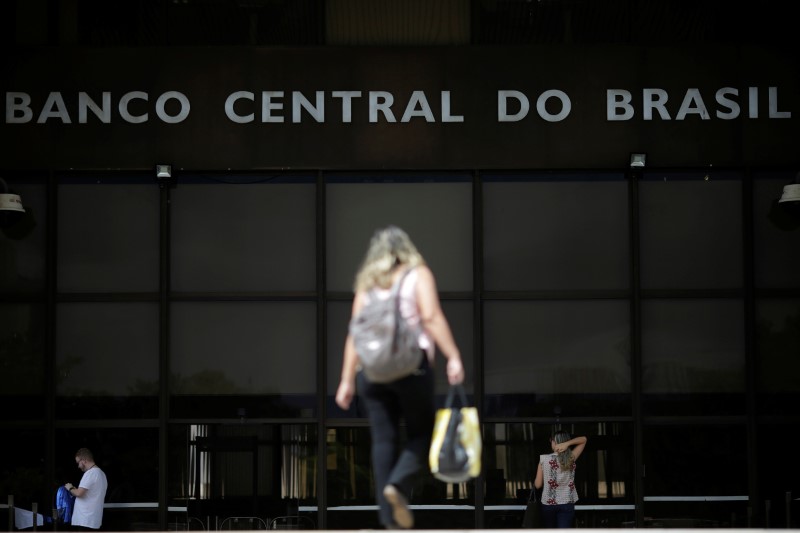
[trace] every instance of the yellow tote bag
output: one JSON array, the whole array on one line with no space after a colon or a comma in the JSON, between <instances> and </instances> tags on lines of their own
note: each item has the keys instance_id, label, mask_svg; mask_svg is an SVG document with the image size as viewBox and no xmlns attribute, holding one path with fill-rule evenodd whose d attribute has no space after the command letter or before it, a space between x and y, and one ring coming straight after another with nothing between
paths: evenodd
<instances>
[{"instance_id":1,"label":"yellow tote bag","mask_svg":"<svg viewBox=\"0 0 800 533\"><path fill-rule=\"evenodd\" d=\"M439 480L450 483L460 483L479 476L481 469L482 440L477 408L467 407L466 395L461 384L451 385L444 408L437 410L429 457L429 464L432 474ZM458 390L463 407L458 408L453 406L456 389Z\"/></svg>"}]
</instances>

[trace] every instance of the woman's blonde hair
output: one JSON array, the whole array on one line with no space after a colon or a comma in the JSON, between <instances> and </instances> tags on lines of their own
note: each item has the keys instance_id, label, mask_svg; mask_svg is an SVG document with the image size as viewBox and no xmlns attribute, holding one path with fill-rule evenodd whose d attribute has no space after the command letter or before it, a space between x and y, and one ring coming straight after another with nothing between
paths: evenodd
<instances>
[{"instance_id":1,"label":"woman's blonde hair","mask_svg":"<svg viewBox=\"0 0 800 533\"><path fill-rule=\"evenodd\" d=\"M354 286L355 291L365 291L375 287L388 288L392 285L392 275L396 268L400 266L415 267L426 263L407 234L398 227L391 225L375 231L370 241L368 249L356 276Z\"/></svg>"},{"instance_id":2,"label":"woman's blonde hair","mask_svg":"<svg viewBox=\"0 0 800 533\"><path fill-rule=\"evenodd\" d=\"M575 461L571 448L568 449L558 454L558 461L562 471L567 471L571 469ZM552 440L557 444L563 443L568 441L572 438L569 433L562 431L553 434Z\"/></svg>"}]
</instances>

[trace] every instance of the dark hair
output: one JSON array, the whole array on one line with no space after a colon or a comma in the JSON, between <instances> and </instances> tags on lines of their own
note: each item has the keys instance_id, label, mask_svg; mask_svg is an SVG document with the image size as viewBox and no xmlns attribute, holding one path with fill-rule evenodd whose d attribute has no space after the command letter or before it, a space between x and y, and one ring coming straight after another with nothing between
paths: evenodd
<instances>
[{"instance_id":1,"label":"dark hair","mask_svg":"<svg viewBox=\"0 0 800 533\"><path fill-rule=\"evenodd\" d=\"M76 458L83 459L91 461L95 461L92 452L87 448L81 448L76 452L75 456Z\"/></svg>"}]
</instances>

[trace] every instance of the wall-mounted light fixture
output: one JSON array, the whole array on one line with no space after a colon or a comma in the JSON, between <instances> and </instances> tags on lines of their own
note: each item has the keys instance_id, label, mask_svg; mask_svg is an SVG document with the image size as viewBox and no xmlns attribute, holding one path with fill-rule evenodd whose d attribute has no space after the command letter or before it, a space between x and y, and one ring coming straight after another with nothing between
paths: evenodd
<instances>
[{"instance_id":1,"label":"wall-mounted light fixture","mask_svg":"<svg viewBox=\"0 0 800 533\"><path fill-rule=\"evenodd\" d=\"M172 170L172 166L167 164L158 164L155 166L156 178L159 184L160 188L175 187L175 178Z\"/></svg>"},{"instance_id":2,"label":"wall-mounted light fixture","mask_svg":"<svg viewBox=\"0 0 800 533\"><path fill-rule=\"evenodd\" d=\"M782 195L778 202L782 204L787 204L787 206L795 205L800 206L800 171L796 175L793 183L784 186Z\"/></svg>"},{"instance_id":3,"label":"wall-mounted light fixture","mask_svg":"<svg viewBox=\"0 0 800 533\"><path fill-rule=\"evenodd\" d=\"M172 169L171 165L166 165L160 164L156 166L156 177L160 179L168 179L172 177Z\"/></svg>"},{"instance_id":4,"label":"wall-mounted light fixture","mask_svg":"<svg viewBox=\"0 0 800 533\"><path fill-rule=\"evenodd\" d=\"M646 153L630 153L630 168L644 168L646 165Z\"/></svg>"},{"instance_id":5,"label":"wall-mounted light fixture","mask_svg":"<svg viewBox=\"0 0 800 533\"><path fill-rule=\"evenodd\" d=\"M23 206L21 197L16 194L12 194L6 182L0 177L0 211L22 213L26 212Z\"/></svg>"},{"instance_id":6,"label":"wall-mounted light fixture","mask_svg":"<svg viewBox=\"0 0 800 533\"><path fill-rule=\"evenodd\" d=\"M0 229L5 236L16 241L30 234L36 225L31 206L26 209L23 205L21 196L17 194L12 193L7 183L0 177Z\"/></svg>"}]
</instances>

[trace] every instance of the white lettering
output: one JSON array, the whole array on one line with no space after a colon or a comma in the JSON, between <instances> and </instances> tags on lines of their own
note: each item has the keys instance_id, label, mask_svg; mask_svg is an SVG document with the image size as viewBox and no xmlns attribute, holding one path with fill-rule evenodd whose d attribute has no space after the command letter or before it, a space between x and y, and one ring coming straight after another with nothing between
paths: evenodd
<instances>
[{"instance_id":1,"label":"white lettering","mask_svg":"<svg viewBox=\"0 0 800 533\"><path fill-rule=\"evenodd\" d=\"M88 94L80 91L78 101L78 122L82 124L87 123L88 110L91 110L94 115L104 123L110 123L111 119L111 92L102 92L102 107L98 106L91 98Z\"/></svg>"},{"instance_id":2,"label":"white lettering","mask_svg":"<svg viewBox=\"0 0 800 533\"><path fill-rule=\"evenodd\" d=\"M571 102L567 95L563 91L557 90L547 90L541 94L537 100L537 112L541 118L549 122L557 122L563 120L568 116L571 111ZM555 98L561 101L561 111L554 115L547 112L546 107L546 103L549 98Z\"/></svg>"},{"instance_id":3,"label":"white lettering","mask_svg":"<svg viewBox=\"0 0 800 533\"><path fill-rule=\"evenodd\" d=\"M717 103L724 108L729 110L727 113L720 110L716 111L716 116L721 119L728 120L737 118L740 114L740 107L737 101L726 97L729 95L736 97L739 93L737 89L729 87L725 87L717 91L715 98Z\"/></svg>"},{"instance_id":4,"label":"white lettering","mask_svg":"<svg viewBox=\"0 0 800 533\"><path fill-rule=\"evenodd\" d=\"M766 108L768 119L790 119L793 111L780 108L778 87L722 87L705 95L696 87L686 89L679 106L670 105L670 93L676 103L675 94L660 88L641 88L641 102L634 101L633 92L623 89L606 89L606 121L628 121L641 114L642 120L684 121L693 114L705 122L712 119L732 120L744 117L756 119L763 115L760 105ZM454 113L452 91L440 91L440 117L432 107L427 92L414 89L400 114L392 91L314 91L314 98L307 97L308 91L291 91L291 121L297 124L307 119L306 114L317 123L326 123L326 105L336 101L341 108L341 122L347 124L354 121L354 106L362 103L365 96L369 123L398 123L395 112L400 115L399 122L408 123L419 117L428 123L464 123L466 115ZM34 102L30 92L5 92L5 124L14 124L58 122L64 124L86 124L92 121L109 124L114 117L114 99L111 92L92 93L80 91L69 96L55 90L41 97L45 99L40 105ZM157 97L154 104L150 104L150 94L142 91L131 91L122 95L116 105L121 120L131 124L148 123L150 106L161 123L173 124L185 121L191 113L191 102L185 94L177 91L167 91ZM542 120L553 123L565 120L572 112L572 101L564 90L549 89L541 93L535 101L536 112ZM521 90L497 90L497 122L518 122L527 118L532 107L528 97ZM244 124L257 121L256 92L237 91L229 94L224 101L224 113L233 123ZM282 91L261 91L260 118L261 123L283 123L289 121L283 100L290 95Z\"/></svg>"},{"instance_id":5,"label":"white lettering","mask_svg":"<svg viewBox=\"0 0 800 533\"><path fill-rule=\"evenodd\" d=\"M410 122L410 119L415 116L420 116L425 118L427 122L435 122L435 120L429 104L423 91L413 91L400 122L405 123ZM419 105L419 109L415 108Z\"/></svg>"},{"instance_id":6,"label":"white lettering","mask_svg":"<svg viewBox=\"0 0 800 533\"><path fill-rule=\"evenodd\" d=\"M632 96L630 92L626 90L607 90L606 111L607 121L621 121L630 120L634 115L634 110L631 104Z\"/></svg>"},{"instance_id":7,"label":"white lettering","mask_svg":"<svg viewBox=\"0 0 800 533\"><path fill-rule=\"evenodd\" d=\"M442 117L442 122L448 123L453 122L464 122L464 115L451 115L451 104L450 91L442 91L441 95Z\"/></svg>"},{"instance_id":8,"label":"white lettering","mask_svg":"<svg viewBox=\"0 0 800 533\"><path fill-rule=\"evenodd\" d=\"M396 120L391 110L391 107L394 101L393 95L391 93L383 91L370 91L369 96L369 123L377 123L378 119L378 112L382 112L387 122L394 123Z\"/></svg>"},{"instance_id":9,"label":"white lettering","mask_svg":"<svg viewBox=\"0 0 800 533\"><path fill-rule=\"evenodd\" d=\"M769 103L769 118L791 118L791 112L785 111L780 113L777 109L778 105L777 101L778 97L777 91L777 87L769 87L768 91Z\"/></svg>"},{"instance_id":10,"label":"white lettering","mask_svg":"<svg viewBox=\"0 0 800 533\"><path fill-rule=\"evenodd\" d=\"M72 123L68 113L63 99L60 92L51 92L47 99L37 120L37 123L45 123L48 118L60 118L64 124Z\"/></svg>"},{"instance_id":11,"label":"white lettering","mask_svg":"<svg viewBox=\"0 0 800 533\"><path fill-rule=\"evenodd\" d=\"M235 105L238 100L249 100L254 103L255 98L254 93L246 91L238 91L229 95L226 99L224 108L226 116L233 122L242 124L247 123L252 123L255 119L255 114L251 113L247 115L238 115L235 110Z\"/></svg>"},{"instance_id":12,"label":"white lettering","mask_svg":"<svg viewBox=\"0 0 800 533\"><path fill-rule=\"evenodd\" d=\"M748 93L749 97L748 118L758 118L758 87L749 87Z\"/></svg>"},{"instance_id":13,"label":"white lettering","mask_svg":"<svg viewBox=\"0 0 800 533\"><path fill-rule=\"evenodd\" d=\"M342 123L352 123L352 98L361 98L361 91L332 91L332 98L342 98Z\"/></svg>"},{"instance_id":14,"label":"white lettering","mask_svg":"<svg viewBox=\"0 0 800 533\"><path fill-rule=\"evenodd\" d=\"M514 90L500 90L498 93L498 122L516 122L525 118L529 112L530 106L528 99L522 92ZM508 114L508 104L507 102L510 97L518 101L521 109L515 114Z\"/></svg>"},{"instance_id":15,"label":"white lettering","mask_svg":"<svg viewBox=\"0 0 800 533\"><path fill-rule=\"evenodd\" d=\"M283 110L283 102L273 102L272 99L283 98L283 91L262 91L262 114L261 123L283 123L285 119L281 116L272 116L272 110Z\"/></svg>"},{"instance_id":16,"label":"white lettering","mask_svg":"<svg viewBox=\"0 0 800 533\"><path fill-rule=\"evenodd\" d=\"M324 91L316 91L316 102L314 106L301 92L293 92L292 113L292 123L301 123L301 108L306 110L318 123L323 123L325 120L324 107Z\"/></svg>"},{"instance_id":17,"label":"white lettering","mask_svg":"<svg viewBox=\"0 0 800 533\"><path fill-rule=\"evenodd\" d=\"M148 115L147 113L137 116L132 115L128 110L128 106L132 100L137 99L148 101L148 97L147 93L139 91L131 91L133 92L126 93L120 100L118 107L119 112L122 118L127 122L135 124L140 123L145 123L148 119Z\"/></svg>"},{"instance_id":18,"label":"white lettering","mask_svg":"<svg viewBox=\"0 0 800 533\"><path fill-rule=\"evenodd\" d=\"M9 124L29 123L34 115L30 107L31 102L31 98L29 94L21 92L7 92L5 102L6 113L5 114L5 122ZM18 112L21 113L18 117Z\"/></svg>"},{"instance_id":19,"label":"white lettering","mask_svg":"<svg viewBox=\"0 0 800 533\"><path fill-rule=\"evenodd\" d=\"M652 120L653 114L653 109L657 110L661 119L666 120L670 120L670 117L665 105L668 99L666 91L659 89L647 89L643 89L643 116L644 120Z\"/></svg>"},{"instance_id":20,"label":"white lettering","mask_svg":"<svg viewBox=\"0 0 800 533\"><path fill-rule=\"evenodd\" d=\"M156 106L156 114L163 122L172 124L181 122L188 117L190 110L190 104L186 96L179 92L175 91L170 91L163 94L157 99ZM166 103L169 99L174 99L178 101L180 105L180 111L177 115L173 116L167 114L165 109Z\"/></svg>"},{"instance_id":21,"label":"white lettering","mask_svg":"<svg viewBox=\"0 0 800 533\"><path fill-rule=\"evenodd\" d=\"M684 120L687 114L691 113L700 115L703 120L709 120L710 118L704 103L698 89L694 88L687 89L687 91L675 120Z\"/></svg>"}]
</instances>

